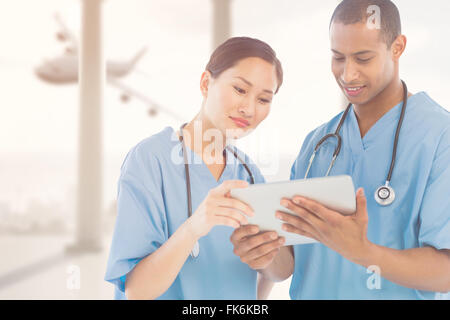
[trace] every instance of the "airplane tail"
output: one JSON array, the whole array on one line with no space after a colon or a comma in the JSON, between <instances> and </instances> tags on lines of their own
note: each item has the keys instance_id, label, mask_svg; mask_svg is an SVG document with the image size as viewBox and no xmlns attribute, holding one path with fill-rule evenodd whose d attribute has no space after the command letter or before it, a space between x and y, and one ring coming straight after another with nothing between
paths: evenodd
<instances>
[{"instance_id":1,"label":"airplane tail","mask_svg":"<svg viewBox=\"0 0 450 320\"><path fill-rule=\"evenodd\" d=\"M147 50L147 47L144 47L130 60L129 65L130 69L133 69L138 62L145 54Z\"/></svg>"},{"instance_id":2,"label":"airplane tail","mask_svg":"<svg viewBox=\"0 0 450 320\"><path fill-rule=\"evenodd\" d=\"M57 35L58 35L58 39L61 41L67 41L70 43L70 47L75 53L77 50L78 43L77 39L70 29L67 26L64 20L61 16L59 12L55 12L54 14L54 18L60 29L60 30Z\"/></svg>"}]
</instances>

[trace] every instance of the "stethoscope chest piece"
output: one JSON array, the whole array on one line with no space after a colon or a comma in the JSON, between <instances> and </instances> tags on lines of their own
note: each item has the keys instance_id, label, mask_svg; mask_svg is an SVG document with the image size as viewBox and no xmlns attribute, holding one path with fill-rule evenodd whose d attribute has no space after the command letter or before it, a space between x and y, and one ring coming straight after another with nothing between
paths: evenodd
<instances>
[{"instance_id":1,"label":"stethoscope chest piece","mask_svg":"<svg viewBox=\"0 0 450 320\"><path fill-rule=\"evenodd\" d=\"M395 134L394 143L392 154L391 163L385 185L378 188L375 192L374 197L377 203L382 206L387 206L393 203L395 199L395 193L392 187L389 185L391 180L396 158L397 147L400 131L403 121L407 105L408 92L406 84L401 80L403 87L403 103L400 116ZM342 139L339 133L343 124L352 105L353 104L349 103L339 122L335 133L325 135L316 145L313 153L310 159L304 178L307 178L317 151L320 147L328 138L333 137L337 139L338 143L335 149L332 160L326 174L327 177L330 171L333 166L336 159L339 154L341 147L341 141Z\"/></svg>"},{"instance_id":2,"label":"stethoscope chest piece","mask_svg":"<svg viewBox=\"0 0 450 320\"><path fill-rule=\"evenodd\" d=\"M199 255L199 245L198 241L197 241L194 246L190 254L191 254L192 257L195 258Z\"/></svg>"},{"instance_id":3,"label":"stethoscope chest piece","mask_svg":"<svg viewBox=\"0 0 450 320\"><path fill-rule=\"evenodd\" d=\"M392 204L395 199L395 194L394 189L390 186L388 182L383 186L380 186L375 192L375 199L377 203L383 206L387 206L391 204Z\"/></svg>"}]
</instances>

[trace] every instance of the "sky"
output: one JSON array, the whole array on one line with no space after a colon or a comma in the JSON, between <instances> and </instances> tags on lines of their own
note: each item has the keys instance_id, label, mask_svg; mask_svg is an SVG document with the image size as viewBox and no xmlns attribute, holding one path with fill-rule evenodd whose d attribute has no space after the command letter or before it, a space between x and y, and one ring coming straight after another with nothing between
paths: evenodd
<instances>
[{"instance_id":1,"label":"sky","mask_svg":"<svg viewBox=\"0 0 450 320\"><path fill-rule=\"evenodd\" d=\"M64 45L56 41L55 34L59 28L52 17L57 11L78 36L80 28L80 0L74 0L0 0L0 90L1 94L0 145L0 201L23 203L32 198L63 202L76 180L76 156L78 148L78 89L76 85L57 86L41 82L32 71L43 60L58 56L64 51ZM259 164L271 155L282 155L282 165L274 171L269 167L262 169L270 177L288 177L289 165L284 165L294 160L307 133L337 114L343 106L340 94L330 69L330 52L328 34L329 19L338 0L308 1L284 0L232 0L232 35L256 37L269 43L275 49L284 69L284 83L274 100L270 115L250 137L243 139L242 148ZM199 79L212 51L212 35L211 0L171 0L159 1L137 0L105 0L103 6L104 47L106 59L127 60L144 46L148 47L147 53L139 63L134 73L123 79L124 83L144 93L157 102L189 120L198 112L201 102ZM445 108L450 109L450 75L449 42L444 40L450 29L450 2L446 0L396 0L403 21L403 32L408 38L407 50L401 60L401 77L406 81L411 92L425 91ZM147 107L134 99L124 105L119 99L121 92L114 88L106 86L103 110L103 122L105 203L114 199L120 164L128 150L143 139L169 126L176 128L181 124L163 113L153 118L147 116Z\"/></svg>"}]
</instances>

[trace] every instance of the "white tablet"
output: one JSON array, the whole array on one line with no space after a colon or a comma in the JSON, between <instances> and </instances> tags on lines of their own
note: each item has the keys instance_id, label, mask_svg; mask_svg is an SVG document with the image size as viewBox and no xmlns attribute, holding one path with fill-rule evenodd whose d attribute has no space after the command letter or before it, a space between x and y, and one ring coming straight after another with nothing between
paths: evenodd
<instances>
[{"instance_id":1,"label":"white tablet","mask_svg":"<svg viewBox=\"0 0 450 320\"><path fill-rule=\"evenodd\" d=\"M347 175L343 175L300 180L250 185L248 188L231 190L231 196L244 202L251 206L256 214L252 217L246 217L250 224L254 224L259 226L261 231L271 230L275 231L286 239L285 245L316 243L317 241L308 237L302 236L284 231L281 227L283 222L275 217L275 212L279 210L293 214L293 212L286 208L280 205L281 198L291 198L296 195L303 196L317 201L329 208L340 212L346 215L353 214L356 210L356 198L354 186L351 177Z\"/></svg>"}]
</instances>

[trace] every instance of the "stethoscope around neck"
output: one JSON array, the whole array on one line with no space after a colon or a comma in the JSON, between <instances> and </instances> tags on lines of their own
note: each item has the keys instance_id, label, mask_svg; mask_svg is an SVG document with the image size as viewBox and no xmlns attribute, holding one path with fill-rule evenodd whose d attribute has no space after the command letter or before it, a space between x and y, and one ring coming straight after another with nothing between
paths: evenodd
<instances>
[{"instance_id":1,"label":"stethoscope around neck","mask_svg":"<svg viewBox=\"0 0 450 320\"><path fill-rule=\"evenodd\" d=\"M407 104L408 92L407 87L404 81L401 81L403 86L403 103L400 118L396 130L391 162L389 172L385 184L377 188L374 195L376 202L382 206L387 206L393 203L395 199L395 192L390 183L395 164L398 141L401 128ZM305 180L307 177L317 152L326 140L330 138L335 138L337 142L331 161L325 176L328 176L340 152L342 143L342 139L339 133L344 122L352 105L351 102L347 107L341 118L335 133L331 133L326 135L317 143L311 156L309 162L304 178Z\"/></svg>"},{"instance_id":2,"label":"stethoscope around neck","mask_svg":"<svg viewBox=\"0 0 450 320\"><path fill-rule=\"evenodd\" d=\"M185 172L186 190L187 194L188 218L192 217L192 205L191 188L190 179L189 164L187 156L187 152L183 134L183 128L188 124L186 123L180 127L179 139L182 145L183 156L184 160ZM242 158L238 155L236 151L232 149L228 146L226 146L226 150L230 151L233 154L235 158L239 160L244 167L248 174L250 179L250 185L255 183L254 177L251 171L248 166ZM199 244L197 240L190 254L192 258L196 258L199 253ZM226 152L224 149L224 154Z\"/></svg>"}]
</instances>

